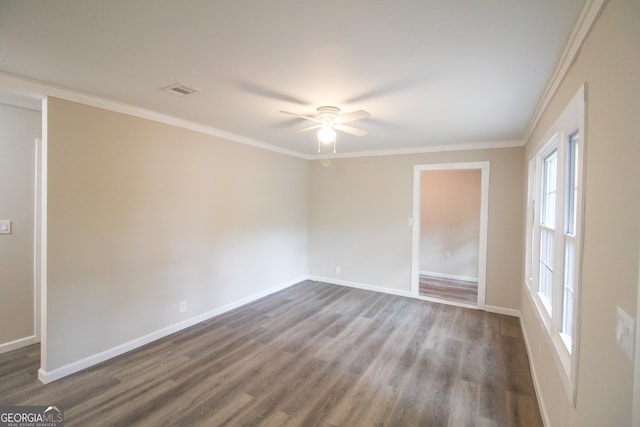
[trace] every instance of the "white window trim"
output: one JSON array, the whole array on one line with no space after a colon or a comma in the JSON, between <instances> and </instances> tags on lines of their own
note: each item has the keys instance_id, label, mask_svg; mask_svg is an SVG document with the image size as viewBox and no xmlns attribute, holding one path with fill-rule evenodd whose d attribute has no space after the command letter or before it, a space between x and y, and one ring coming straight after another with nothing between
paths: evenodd
<instances>
[{"instance_id":1,"label":"white window trim","mask_svg":"<svg viewBox=\"0 0 640 427\"><path fill-rule=\"evenodd\" d=\"M529 158L526 230L525 281L528 295L545 329L548 342L553 351L554 360L564 387L572 406L576 405L580 341L581 281L584 221L583 221L585 189L584 180L586 165L586 83L577 92L542 140L534 147ZM536 205L540 203L540 194L535 195L541 188L541 160L555 148L563 151L559 157L565 159L566 142L577 128L579 141L578 160L578 194L576 205L575 263L574 268L575 277L573 309L573 336L569 342L561 333L562 325L561 309L564 274L564 265L554 269L554 281L552 296L553 301L551 310L540 296L538 290L540 242L539 223L540 208ZM564 207L556 206L556 221L555 232L563 236L555 240L555 260L563 259L565 250ZM564 200L565 184L557 186L559 200ZM562 258L556 255L562 253ZM567 167L563 165L561 170Z\"/></svg>"}]
</instances>

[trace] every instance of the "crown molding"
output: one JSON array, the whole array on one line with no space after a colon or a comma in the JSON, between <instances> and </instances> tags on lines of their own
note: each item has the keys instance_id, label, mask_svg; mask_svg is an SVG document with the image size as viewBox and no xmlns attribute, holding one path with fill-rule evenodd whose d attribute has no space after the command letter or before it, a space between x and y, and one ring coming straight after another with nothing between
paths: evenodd
<instances>
[{"instance_id":1,"label":"crown molding","mask_svg":"<svg viewBox=\"0 0 640 427\"><path fill-rule=\"evenodd\" d=\"M558 63L547 85L532 117L525 133L524 142L528 141L557 90L560 84L568 72L569 69L577 57L582 46L590 30L604 8L608 0L587 0L565 47Z\"/></svg>"},{"instance_id":2,"label":"crown molding","mask_svg":"<svg viewBox=\"0 0 640 427\"><path fill-rule=\"evenodd\" d=\"M24 77L0 72L0 87L10 90L19 95L34 99L43 99L50 96L99 108L186 129L274 152L307 160L311 157L292 150L275 146L271 144L215 128L139 107L133 106L108 99L85 94L80 92L46 83L28 79Z\"/></svg>"},{"instance_id":3,"label":"crown molding","mask_svg":"<svg viewBox=\"0 0 640 427\"><path fill-rule=\"evenodd\" d=\"M525 141L521 140L505 140L501 141L477 142L448 145L442 145L421 147L373 151L351 152L323 155L315 155L310 158L313 160L320 160L344 158L371 157L402 155L443 152L479 150L520 147L524 146Z\"/></svg>"},{"instance_id":4,"label":"crown molding","mask_svg":"<svg viewBox=\"0 0 640 427\"><path fill-rule=\"evenodd\" d=\"M54 97L95 107L186 129L274 152L306 160L386 156L442 152L519 147L524 145L525 140L515 140L463 143L464 144L443 145L373 151L350 152L322 155L311 155L284 148L229 132L161 113L107 99L86 94L66 88L46 83L28 79L24 77L0 72L0 88L7 89L18 95L37 100L41 100L49 96Z\"/></svg>"},{"instance_id":5,"label":"crown molding","mask_svg":"<svg viewBox=\"0 0 640 427\"><path fill-rule=\"evenodd\" d=\"M0 104L35 111L42 111L42 100L37 97L22 95L11 93L0 90Z\"/></svg>"}]
</instances>

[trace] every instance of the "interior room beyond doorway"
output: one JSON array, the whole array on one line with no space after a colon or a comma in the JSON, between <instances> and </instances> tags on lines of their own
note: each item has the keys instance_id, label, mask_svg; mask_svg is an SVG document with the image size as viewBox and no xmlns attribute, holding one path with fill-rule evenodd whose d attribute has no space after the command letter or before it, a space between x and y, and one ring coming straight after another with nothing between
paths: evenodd
<instances>
[{"instance_id":1,"label":"interior room beyond doorway","mask_svg":"<svg viewBox=\"0 0 640 427\"><path fill-rule=\"evenodd\" d=\"M446 169L421 170L419 179L420 191L419 214L418 296L462 305L479 306L479 287L480 267L482 192L482 169L473 168L465 169Z\"/></svg>"}]
</instances>

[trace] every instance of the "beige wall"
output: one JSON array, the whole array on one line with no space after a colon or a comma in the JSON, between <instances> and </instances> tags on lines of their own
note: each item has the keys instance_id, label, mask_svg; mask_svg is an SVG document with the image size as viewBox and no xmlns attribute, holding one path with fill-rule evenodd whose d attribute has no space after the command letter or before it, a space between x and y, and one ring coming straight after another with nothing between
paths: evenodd
<instances>
[{"instance_id":1,"label":"beige wall","mask_svg":"<svg viewBox=\"0 0 640 427\"><path fill-rule=\"evenodd\" d=\"M47 334L46 370L50 371L198 315L305 276L307 267L308 162L179 128L50 97L48 102L48 241ZM179 313L179 303L187 300L187 313Z\"/></svg>"},{"instance_id":2,"label":"beige wall","mask_svg":"<svg viewBox=\"0 0 640 427\"><path fill-rule=\"evenodd\" d=\"M637 290L640 223L640 119L640 3L636 0L610 0L585 42L577 59L562 83L527 144L529 154L583 83L587 82L587 139L585 220L582 283L581 337L578 382L577 407L573 410L565 394L547 341L524 289L521 304L523 320L534 356L532 361L537 373L542 400L552 427L589 426L630 426L631 421L633 366L616 345L615 336L616 305L637 319L635 303Z\"/></svg>"},{"instance_id":3,"label":"beige wall","mask_svg":"<svg viewBox=\"0 0 640 427\"><path fill-rule=\"evenodd\" d=\"M41 137L41 114L36 111L0 104L0 219L12 221L12 234L0 234L0 345L34 335L34 287L33 274L34 210L35 138Z\"/></svg>"},{"instance_id":4,"label":"beige wall","mask_svg":"<svg viewBox=\"0 0 640 427\"><path fill-rule=\"evenodd\" d=\"M455 171L422 171L421 176L420 261L419 271L478 279L478 265L480 230L481 184L481 170L457 170Z\"/></svg>"},{"instance_id":5,"label":"beige wall","mask_svg":"<svg viewBox=\"0 0 640 427\"><path fill-rule=\"evenodd\" d=\"M426 164L484 161L491 162L489 190L487 284L486 304L505 308L518 309L520 294L522 248L521 230L523 222L523 148L464 151L312 161L309 218L309 271L311 275L383 288L393 291L410 293L411 273L411 230L407 219L412 216L413 202L413 165ZM335 266L341 267L341 275L335 273Z\"/></svg>"}]
</instances>

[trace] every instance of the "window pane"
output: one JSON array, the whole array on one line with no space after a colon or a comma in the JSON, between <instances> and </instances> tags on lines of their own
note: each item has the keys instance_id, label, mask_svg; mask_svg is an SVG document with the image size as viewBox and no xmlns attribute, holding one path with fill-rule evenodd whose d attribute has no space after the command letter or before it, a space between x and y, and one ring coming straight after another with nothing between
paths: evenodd
<instances>
[{"instance_id":1,"label":"window pane","mask_svg":"<svg viewBox=\"0 0 640 427\"><path fill-rule=\"evenodd\" d=\"M561 332L571 338L573 334L573 317L574 297L575 275L575 240L568 238L565 241L564 259L565 257L564 268L563 293L562 328Z\"/></svg>"},{"instance_id":2,"label":"window pane","mask_svg":"<svg viewBox=\"0 0 640 427\"><path fill-rule=\"evenodd\" d=\"M540 247L540 261L538 290L541 298L550 313L552 304L553 284L554 248L554 232L556 212L557 180L557 161L558 151L554 150L543 159L542 182L542 193Z\"/></svg>"},{"instance_id":3,"label":"window pane","mask_svg":"<svg viewBox=\"0 0 640 427\"><path fill-rule=\"evenodd\" d=\"M540 258L539 285L539 292L546 300L545 302L550 305L552 302L553 268L554 250L554 232L542 226L541 231Z\"/></svg>"},{"instance_id":4,"label":"window pane","mask_svg":"<svg viewBox=\"0 0 640 427\"><path fill-rule=\"evenodd\" d=\"M546 206L544 220L544 224L551 228L555 228L555 212L556 194L554 190L554 192L545 194L545 204Z\"/></svg>"},{"instance_id":5,"label":"window pane","mask_svg":"<svg viewBox=\"0 0 640 427\"><path fill-rule=\"evenodd\" d=\"M537 261L537 254L535 253L536 241L536 230L534 225L536 218L536 210L537 198L535 197L536 191L535 182L536 184L536 157L535 159L530 160L528 170L528 191L527 196L528 218L527 229L528 243L529 243L526 257L526 263L525 268L528 285L532 287L534 286L533 275L534 266Z\"/></svg>"},{"instance_id":6,"label":"window pane","mask_svg":"<svg viewBox=\"0 0 640 427\"><path fill-rule=\"evenodd\" d=\"M555 228L556 201L556 192L557 186L556 182L557 168L557 150L555 150L544 158L543 167L542 199L541 214L541 223L550 228Z\"/></svg>"},{"instance_id":7,"label":"window pane","mask_svg":"<svg viewBox=\"0 0 640 427\"><path fill-rule=\"evenodd\" d=\"M565 218L566 216L565 229L566 233L575 236L576 232L577 203L578 167L578 134L577 132L568 137L567 154L566 187L566 201Z\"/></svg>"}]
</instances>

